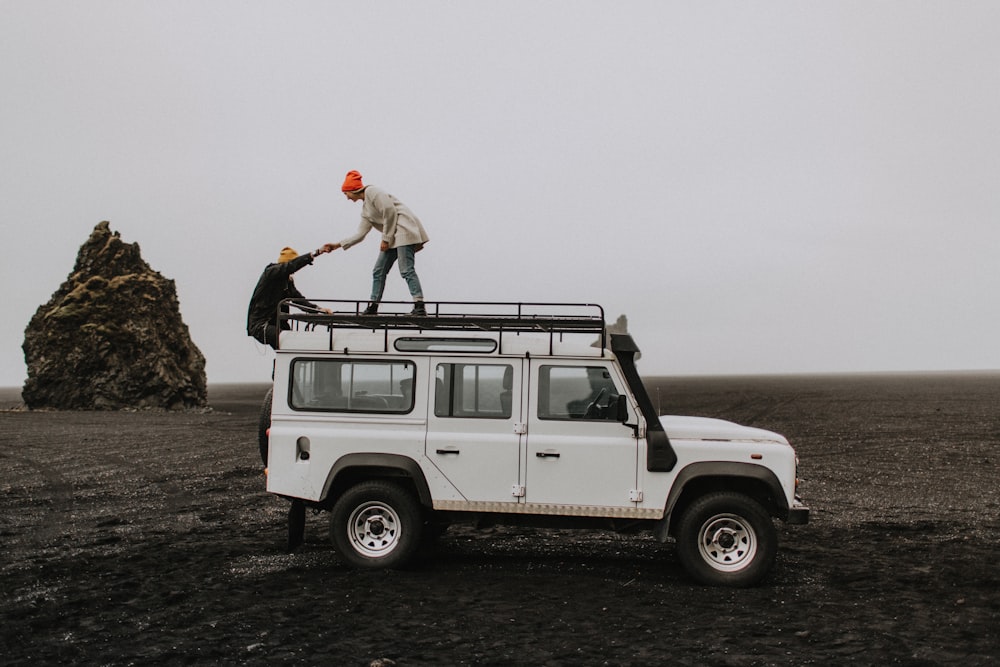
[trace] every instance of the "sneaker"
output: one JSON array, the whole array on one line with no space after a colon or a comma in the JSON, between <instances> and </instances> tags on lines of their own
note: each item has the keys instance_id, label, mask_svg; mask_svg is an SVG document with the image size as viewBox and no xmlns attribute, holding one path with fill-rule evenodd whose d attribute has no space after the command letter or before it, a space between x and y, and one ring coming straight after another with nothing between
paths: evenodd
<instances>
[{"instance_id":1,"label":"sneaker","mask_svg":"<svg viewBox=\"0 0 1000 667\"><path fill-rule=\"evenodd\" d=\"M378 310L378 302L371 302L363 312L362 315L376 315Z\"/></svg>"},{"instance_id":2,"label":"sneaker","mask_svg":"<svg viewBox=\"0 0 1000 667\"><path fill-rule=\"evenodd\" d=\"M411 316L427 316L427 312L425 306L423 302L415 302L414 308L410 313Z\"/></svg>"}]
</instances>

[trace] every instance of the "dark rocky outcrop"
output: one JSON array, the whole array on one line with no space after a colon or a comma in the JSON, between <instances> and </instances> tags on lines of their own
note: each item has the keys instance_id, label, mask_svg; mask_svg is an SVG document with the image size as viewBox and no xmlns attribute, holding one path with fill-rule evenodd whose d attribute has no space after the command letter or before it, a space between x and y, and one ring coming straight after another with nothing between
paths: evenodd
<instances>
[{"instance_id":1,"label":"dark rocky outcrop","mask_svg":"<svg viewBox=\"0 0 1000 667\"><path fill-rule=\"evenodd\" d=\"M29 375L21 394L28 408L88 409L151 408L180 409L206 406L207 402L205 360L181 319L174 281L163 277L142 259L138 243L125 244L106 221L98 224L80 249L74 269L49 302L38 309L26 329L23 347Z\"/></svg>"}]
</instances>

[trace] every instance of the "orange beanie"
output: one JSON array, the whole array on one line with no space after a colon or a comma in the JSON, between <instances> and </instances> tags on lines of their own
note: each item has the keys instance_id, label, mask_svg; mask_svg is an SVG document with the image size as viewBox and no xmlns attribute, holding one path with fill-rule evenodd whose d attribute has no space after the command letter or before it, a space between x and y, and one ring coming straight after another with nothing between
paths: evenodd
<instances>
[{"instance_id":1,"label":"orange beanie","mask_svg":"<svg viewBox=\"0 0 1000 667\"><path fill-rule=\"evenodd\" d=\"M361 189L365 187L362 182L362 176L357 170L350 170L347 174L342 187L342 192L353 192Z\"/></svg>"},{"instance_id":2,"label":"orange beanie","mask_svg":"<svg viewBox=\"0 0 1000 667\"><path fill-rule=\"evenodd\" d=\"M289 247L284 247L281 251L279 255L278 263L284 263L292 260L298 257L298 253L293 249Z\"/></svg>"}]
</instances>

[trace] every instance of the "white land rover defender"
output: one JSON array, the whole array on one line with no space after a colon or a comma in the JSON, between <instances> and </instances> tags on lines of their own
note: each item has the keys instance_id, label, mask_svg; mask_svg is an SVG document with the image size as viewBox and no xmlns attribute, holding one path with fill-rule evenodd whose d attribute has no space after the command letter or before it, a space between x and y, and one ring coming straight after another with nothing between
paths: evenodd
<instances>
[{"instance_id":1,"label":"white land rover defender","mask_svg":"<svg viewBox=\"0 0 1000 667\"><path fill-rule=\"evenodd\" d=\"M777 538L772 516L794 525L807 523L809 511L796 496L796 454L783 435L716 419L657 415L635 366L637 348L630 335L607 333L602 307L589 304L548 304L427 302L427 317L390 312L363 316L364 301L317 301L334 314L277 314L281 332L272 388L261 411L260 448L267 470L267 491L289 499L289 548L301 542L306 508L330 511L330 536L338 553L353 566L368 568L400 567L413 557L422 541L435 537L451 522L488 519L491 523L622 530L648 529L661 541L675 540L678 558L695 580L712 585L749 586L762 580L776 556Z\"/></svg>"}]
</instances>

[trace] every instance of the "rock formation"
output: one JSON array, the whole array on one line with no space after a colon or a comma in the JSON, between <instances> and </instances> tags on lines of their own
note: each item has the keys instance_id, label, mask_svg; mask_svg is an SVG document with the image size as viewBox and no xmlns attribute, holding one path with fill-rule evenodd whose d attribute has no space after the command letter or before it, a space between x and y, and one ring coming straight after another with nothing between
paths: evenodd
<instances>
[{"instance_id":1,"label":"rock formation","mask_svg":"<svg viewBox=\"0 0 1000 667\"><path fill-rule=\"evenodd\" d=\"M628 334L628 322L626 314L621 314L614 323L607 323L606 329L608 334Z\"/></svg>"},{"instance_id":2,"label":"rock formation","mask_svg":"<svg viewBox=\"0 0 1000 667\"><path fill-rule=\"evenodd\" d=\"M90 409L149 408L182 409L207 405L205 358L194 344L180 315L174 280L164 278L142 259L138 243L125 244L107 221L99 223L80 249L74 269L49 302L38 309L27 326L23 346L29 376L21 393L27 408Z\"/></svg>"},{"instance_id":3,"label":"rock formation","mask_svg":"<svg viewBox=\"0 0 1000 667\"><path fill-rule=\"evenodd\" d=\"M626 314L621 314L614 323L606 323L606 332L608 335L613 334L628 334L628 322ZM591 345L594 347L599 347L601 343L601 339L600 338ZM641 352L636 352L634 359L637 361L641 358Z\"/></svg>"}]
</instances>

